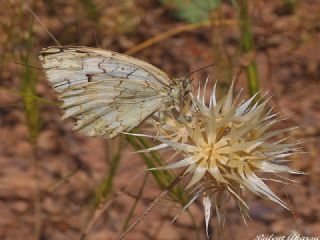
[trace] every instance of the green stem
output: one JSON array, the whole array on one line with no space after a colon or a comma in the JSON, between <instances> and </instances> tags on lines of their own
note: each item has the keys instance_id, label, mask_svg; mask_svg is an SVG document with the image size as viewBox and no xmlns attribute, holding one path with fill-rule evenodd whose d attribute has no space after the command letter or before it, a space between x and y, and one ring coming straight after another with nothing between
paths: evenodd
<instances>
[{"instance_id":1,"label":"green stem","mask_svg":"<svg viewBox=\"0 0 320 240\"><path fill-rule=\"evenodd\" d=\"M40 122L39 120L40 116L37 99L32 96L37 96L36 92L36 88L37 80L34 74L32 69L28 67L24 67L24 70L22 76L21 88L23 99L24 104L24 108L26 116L30 139L33 144L35 143L38 135ZM33 33L33 21L31 18L28 33L28 39L24 42L26 46L26 54L22 55L22 60L25 65L26 66L30 65L30 57L32 53L33 37L32 39Z\"/></svg>"},{"instance_id":2,"label":"green stem","mask_svg":"<svg viewBox=\"0 0 320 240\"><path fill-rule=\"evenodd\" d=\"M188 208L186 211L188 214L192 222L192 225L195 231L196 239L199 240L201 239L200 234L199 226L198 226L195 218L191 211Z\"/></svg>"},{"instance_id":3,"label":"green stem","mask_svg":"<svg viewBox=\"0 0 320 240\"><path fill-rule=\"evenodd\" d=\"M123 231L124 231L128 228L130 221L132 218L138 203L142 196L142 194L146 184L148 176L148 173L146 173L143 180L142 186L140 188L134 203L130 210L130 211L124 223L123 227Z\"/></svg>"},{"instance_id":4,"label":"green stem","mask_svg":"<svg viewBox=\"0 0 320 240\"><path fill-rule=\"evenodd\" d=\"M113 156L110 162L109 170L107 174L105 179L101 182L99 187L97 188L95 196L95 206L98 206L101 202L105 200L112 191L113 187L113 180L119 165L121 158L121 151L123 147L123 143L120 138L119 140L118 149L117 153Z\"/></svg>"},{"instance_id":5,"label":"green stem","mask_svg":"<svg viewBox=\"0 0 320 240\"><path fill-rule=\"evenodd\" d=\"M33 161L32 163L34 171L34 175L33 175L35 186L34 211L34 239L37 240L41 239L42 223L41 196L40 185L40 163L39 158L37 152L37 140L40 127L40 113L37 99L30 96L36 96L36 88L37 80L34 73L32 68L29 68L31 56L33 55L33 17L29 21L27 38L25 40L22 36L21 42L25 47L25 52L22 52L21 57L22 61L25 66L21 78L21 90L23 98L24 110L29 134L29 138L32 149L33 156L32 157ZM23 21L26 19L20 19L19 20ZM22 8L20 12L23 12Z\"/></svg>"},{"instance_id":6,"label":"green stem","mask_svg":"<svg viewBox=\"0 0 320 240\"><path fill-rule=\"evenodd\" d=\"M165 162L157 152L140 152L138 153L148 168L154 168L165 165ZM155 179L158 185L162 188L166 188L172 181L176 177L173 173L169 171L159 170L152 170L151 173ZM127 135L127 139L128 141L136 151L139 151L150 147L147 141L140 137ZM182 187L180 186L175 186L170 192L173 199L184 205L187 203L188 199Z\"/></svg>"},{"instance_id":7,"label":"green stem","mask_svg":"<svg viewBox=\"0 0 320 240\"><path fill-rule=\"evenodd\" d=\"M246 0L238 0L239 8L239 19L241 35L240 44L242 50L244 54L254 51L254 43L251 28L250 17L248 7L248 1ZM250 95L253 95L259 91L259 80L256 62L255 60L252 60L246 68L247 78L248 82L248 86Z\"/></svg>"}]
</instances>

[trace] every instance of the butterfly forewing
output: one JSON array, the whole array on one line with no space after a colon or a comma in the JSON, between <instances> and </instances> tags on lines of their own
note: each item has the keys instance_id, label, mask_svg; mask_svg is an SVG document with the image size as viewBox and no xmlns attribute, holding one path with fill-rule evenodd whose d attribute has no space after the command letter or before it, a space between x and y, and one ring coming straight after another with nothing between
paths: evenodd
<instances>
[{"instance_id":1,"label":"butterfly forewing","mask_svg":"<svg viewBox=\"0 0 320 240\"><path fill-rule=\"evenodd\" d=\"M75 125L75 129L89 136L94 136L115 137L119 132L128 131L138 125L146 118L157 111L167 109L172 104L172 100L170 96L170 91L173 86L172 80L162 71L152 65L140 60L121 54L110 51L85 47L51 47L42 50L40 58L47 77L53 88L57 91L62 102L62 106L65 110L64 118L71 117L76 121Z\"/></svg>"}]
</instances>

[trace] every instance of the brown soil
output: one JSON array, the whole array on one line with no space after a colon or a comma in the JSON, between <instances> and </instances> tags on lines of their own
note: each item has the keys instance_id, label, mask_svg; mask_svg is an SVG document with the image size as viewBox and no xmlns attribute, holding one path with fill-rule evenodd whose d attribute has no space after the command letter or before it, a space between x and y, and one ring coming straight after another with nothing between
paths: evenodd
<instances>
[{"instance_id":1,"label":"brown soil","mask_svg":"<svg viewBox=\"0 0 320 240\"><path fill-rule=\"evenodd\" d=\"M320 236L320 194L319 190L320 157L320 94L320 2L315 0L300 1L294 13L285 8L283 1L274 0L251 3L251 12L256 49L256 57L263 92L270 91L276 110L289 119L285 124L300 126L289 138L303 140L306 153L295 156L289 165L310 175L289 177L299 182L299 187L269 183L274 192L287 202L293 211L292 213L266 200L247 194L252 220L245 226L237 207L231 202L228 208L228 215L224 230L220 232L213 215L211 226L215 239L254 239L257 234L274 234L278 236L300 233L305 236ZM0 239L35 239L35 221L41 220L40 240L79 239L92 210L95 190L109 169L109 154L106 140L81 136L71 130L71 121L60 121L61 112L56 105L40 103L41 126L35 149L31 146L21 95L0 88ZM89 1L56 1L28 1L41 21L62 45L84 45L124 52L147 39L184 24L172 15L172 10L156 1L146 0L126 1L95 1L101 14L99 24L89 10L80 3ZM184 76L192 70L206 65L220 61L213 46L213 28L203 27L198 29L173 36L133 55L159 67L173 76ZM26 7L21 7L20 1L3 1L0 7L7 10L0 17L0 52L5 60L1 63L0 86L19 91L22 79L23 66L13 63L12 58L21 63L20 55L26 52L25 40L32 17ZM132 232L128 234L126 239L196 239L195 231L189 216L184 212L173 224L171 219L179 212L180 206L165 198ZM87 235L87 239L115 239L122 231L124 222L135 200L130 194L121 194L101 217ZM132 154L132 148L126 147L123 151L122 158L114 180L113 192L117 192L126 185L126 190L135 195L141 186L146 166L136 154ZM39 66L36 57L40 48L55 44L43 27L35 20L33 32L32 59L29 65ZM224 53L235 57L239 39L236 21L235 25L223 27ZM160 192L151 175L147 178L147 185L134 213L134 217L140 214ZM40 97L56 100L41 71L34 69L35 75L39 80L37 91ZM200 231L200 238L205 239L202 205L200 201L190 207ZM195 80L203 80L208 73L214 79L220 78L222 83L231 79L223 79L223 70L216 67L193 74ZM230 4L225 4L221 11L226 18L236 19L236 14ZM40 191L40 217L36 213L37 186ZM236 87L246 87L246 76L242 73ZM232 73L236 72L241 61L234 57ZM115 151L118 140L113 140L110 147ZM77 169L69 179L64 177Z\"/></svg>"}]
</instances>

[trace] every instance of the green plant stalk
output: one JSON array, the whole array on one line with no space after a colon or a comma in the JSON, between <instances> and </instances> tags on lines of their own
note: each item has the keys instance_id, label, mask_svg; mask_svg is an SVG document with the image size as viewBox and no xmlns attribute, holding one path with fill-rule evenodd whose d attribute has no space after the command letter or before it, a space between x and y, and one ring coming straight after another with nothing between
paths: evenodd
<instances>
[{"instance_id":1,"label":"green plant stalk","mask_svg":"<svg viewBox=\"0 0 320 240\"><path fill-rule=\"evenodd\" d=\"M157 152L152 152L147 153L141 152L138 153L147 166L149 168L153 168L165 165L165 162ZM151 173L155 179L158 185L162 188L166 188L177 176L169 171L165 171L162 170L158 171L151 171ZM183 206L188 203L188 199L187 195L184 190L181 186L177 185L170 191L170 195L175 201L179 202ZM136 151L139 151L150 147L147 141L142 138L143 137L133 136L127 135L127 139L128 141ZM195 230L196 239L198 240L202 239L200 237L199 230L198 226L193 215L188 208L186 211L191 219L192 225Z\"/></svg>"},{"instance_id":2,"label":"green plant stalk","mask_svg":"<svg viewBox=\"0 0 320 240\"><path fill-rule=\"evenodd\" d=\"M201 239L200 234L200 230L198 225L194 216L190 210L191 209L187 209L186 211L190 218L192 223L192 225L195 231L196 239L199 240Z\"/></svg>"},{"instance_id":3,"label":"green plant stalk","mask_svg":"<svg viewBox=\"0 0 320 240\"><path fill-rule=\"evenodd\" d=\"M32 147L32 151L33 155L32 157L34 172L35 191L34 208L34 239L40 239L41 237L42 213L41 209L40 178L40 171L39 160L37 152L37 147L36 143L40 127L40 115L38 103L37 99L33 97L36 96L36 90L37 78L36 78L32 68L24 67L22 74L21 84L21 88L23 99L24 108L29 134L29 139ZM30 66L30 59L32 55L33 39L33 20L31 17L28 29L28 36L26 40L21 43L26 46L26 53L22 53L21 59L25 66Z\"/></svg>"},{"instance_id":4,"label":"green plant stalk","mask_svg":"<svg viewBox=\"0 0 320 240\"><path fill-rule=\"evenodd\" d=\"M22 74L22 81L21 88L24 106L29 133L30 140L32 144L35 144L39 132L40 124L40 116L37 98L36 90L37 79L32 69L27 67L24 67ZM26 42L26 50L27 52L25 56L22 56L22 62L27 66L29 65L30 61L30 57L32 50L33 39L32 38L33 26L33 22L31 19L29 27L29 36Z\"/></svg>"},{"instance_id":5,"label":"green plant stalk","mask_svg":"<svg viewBox=\"0 0 320 240\"><path fill-rule=\"evenodd\" d=\"M79 1L83 6L89 17L97 23L99 22L101 16L101 12L100 9L97 8L94 1L90 0L79 0Z\"/></svg>"},{"instance_id":6,"label":"green plant stalk","mask_svg":"<svg viewBox=\"0 0 320 240\"><path fill-rule=\"evenodd\" d=\"M124 231L128 228L130 221L132 218L139 201L141 199L143 192L144 189L147 181L148 175L148 173L145 173L144 177L143 182L140 188L134 203L131 208L124 222L122 230Z\"/></svg>"},{"instance_id":7,"label":"green plant stalk","mask_svg":"<svg viewBox=\"0 0 320 240\"><path fill-rule=\"evenodd\" d=\"M214 62L215 66L216 66L214 70L216 79L219 79L220 84L219 85L220 87L225 86L229 86L230 79L234 78L232 72L233 68L233 60L228 54L226 50L225 41L225 27L223 23L224 19L223 10L221 5L215 9L214 13L210 17L210 21L212 26L211 29L211 36L210 40L212 46L211 47L215 61Z\"/></svg>"},{"instance_id":8,"label":"green plant stalk","mask_svg":"<svg viewBox=\"0 0 320 240\"><path fill-rule=\"evenodd\" d=\"M251 28L250 18L248 8L248 1L246 0L238 0L239 10L239 17L240 29L241 33L240 42L241 50L242 50L244 54L246 54L252 51L254 51L254 43ZM248 87L250 95L252 96L259 91L260 87L259 86L259 79L256 62L255 60L252 60L246 68L247 77L248 83Z\"/></svg>"},{"instance_id":9,"label":"green plant stalk","mask_svg":"<svg viewBox=\"0 0 320 240\"><path fill-rule=\"evenodd\" d=\"M121 137L118 145L118 149L117 153L113 156L110 162L109 170L107 174L105 179L101 182L95 193L95 207L97 207L101 202L105 200L112 191L113 189L113 180L116 174L117 169L118 169L121 158L121 149L123 148L121 139Z\"/></svg>"},{"instance_id":10,"label":"green plant stalk","mask_svg":"<svg viewBox=\"0 0 320 240\"><path fill-rule=\"evenodd\" d=\"M10 93L18 95L24 97L36 99L34 100L37 101L37 104L43 104L55 106L60 106L61 104L57 102L52 101L52 100L28 93L25 93L22 88L22 90L18 90L5 87L1 86L0 87L0 91L10 92ZM25 95L27 96L24 96Z\"/></svg>"},{"instance_id":11,"label":"green plant stalk","mask_svg":"<svg viewBox=\"0 0 320 240\"><path fill-rule=\"evenodd\" d=\"M154 168L165 165L165 162L157 152L140 152L138 153L148 168ZM152 170L151 173L155 179L160 188L164 188L168 186L176 177L173 173L169 171L158 170ZM150 147L147 141L142 138L143 137L133 136L127 135L127 139L128 141L136 151L139 151ZM183 205L187 204L188 198L186 194L181 186L177 185L177 186L173 188L170 192L171 197Z\"/></svg>"},{"instance_id":12,"label":"green plant stalk","mask_svg":"<svg viewBox=\"0 0 320 240\"><path fill-rule=\"evenodd\" d=\"M96 192L95 199L95 207L97 207L101 201L106 199L106 198L112 191L112 184L115 173L119 165L120 157L121 144L119 144L118 153L112 158L109 171L106 178L99 187ZM138 153L148 168L152 168L165 165L165 162L158 153L154 152L149 152L147 153L141 152ZM167 187L176 177L172 172L168 171L151 171L151 173L160 187L163 188ZM150 147L147 141L140 137L127 135L126 138L127 140L137 152ZM173 199L184 205L188 202L188 198L182 187L178 185L171 190L170 194ZM188 209L187 212L190 217L192 221L192 224L196 231L196 238L200 240L199 230L194 218L194 217ZM137 199L132 208L124 224L123 228L126 229L133 215L133 212L139 199ZM143 189L144 183L141 189Z\"/></svg>"}]
</instances>

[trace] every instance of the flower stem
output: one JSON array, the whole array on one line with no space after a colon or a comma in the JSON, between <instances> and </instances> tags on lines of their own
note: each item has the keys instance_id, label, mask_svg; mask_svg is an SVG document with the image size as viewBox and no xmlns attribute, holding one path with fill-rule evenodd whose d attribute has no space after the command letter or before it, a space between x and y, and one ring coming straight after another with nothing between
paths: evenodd
<instances>
[{"instance_id":1,"label":"flower stem","mask_svg":"<svg viewBox=\"0 0 320 240\"><path fill-rule=\"evenodd\" d=\"M251 25L248 7L248 1L246 0L238 0L239 12L239 21L241 34L240 41L241 50L242 50L244 54L254 51L254 43L251 29ZM246 70L248 83L248 87L250 95L252 96L259 91L259 79L256 62L257 61L253 60L247 65Z\"/></svg>"}]
</instances>

